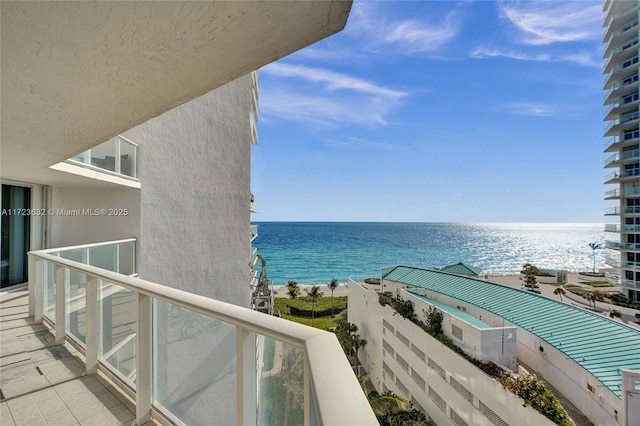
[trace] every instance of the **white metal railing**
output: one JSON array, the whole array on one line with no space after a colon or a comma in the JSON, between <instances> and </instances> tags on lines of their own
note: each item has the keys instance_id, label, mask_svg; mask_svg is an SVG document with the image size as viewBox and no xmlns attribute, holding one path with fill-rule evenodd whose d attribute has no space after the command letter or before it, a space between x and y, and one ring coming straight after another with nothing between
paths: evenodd
<instances>
[{"instance_id":1,"label":"white metal railing","mask_svg":"<svg viewBox=\"0 0 640 426\"><path fill-rule=\"evenodd\" d=\"M154 314L154 303L162 302L173 308L181 308L192 314L217 320L235 329L236 425L259 424L259 407L264 396L259 385L259 337L275 339L284 347L291 347L301 353L299 390L302 394L301 415L303 425L336 425L340 424L375 425L377 421L361 388L334 334L223 302L65 258L59 256L65 249L29 251L29 280L30 312L36 322L42 322L45 308L46 287L50 285L54 288L54 313L52 317L56 343L61 344L70 336L67 332L70 314L78 313L79 309L72 307L68 291L72 275L83 281L84 293L75 297L74 303L83 309L84 348L87 374L93 374L99 369L112 369L105 358L114 352L105 353L101 341L104 337L100 322L105 314L104 298L105 290L112 286L115 291L133 299L133 309L126 309L134 321L134 338L130 333L118 343L123 347L129 345L133 350L133 361L129 360L134 369L132 386L135 390L137 424L142 425L152 418L152 409L166 413L168 409L158 404L157 390L159 385L154 376L158 369L153 329L159 334L167 331L158 329L158 314ZM168 368L187 361L175 358ZM83 250L93 248L89 245L70 248ZM183 348L185 352L203 348Z\"/></svg>"},{"instance_id":2,"label":"white metal railing","mask_svg":"<svg viewBox=\"0 0 640 426\"><path fill-rule=\"evenodd\" d=\"M127 177L137 179L137 160L138 146L133 142L121 136L117 136L77 155L65 161L68 163L108 173Z\"/></svg>"}]
</instances>

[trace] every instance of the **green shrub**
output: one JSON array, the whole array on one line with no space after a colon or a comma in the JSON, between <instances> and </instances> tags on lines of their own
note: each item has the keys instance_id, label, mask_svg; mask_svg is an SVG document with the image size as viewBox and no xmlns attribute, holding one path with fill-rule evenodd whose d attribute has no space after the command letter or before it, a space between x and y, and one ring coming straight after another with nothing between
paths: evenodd
<instances>
[{"instance_id":1,"label":"green shrub","mask_svg":"<svg viewBox=\"0 0 640 426\"><path fill-rule=\"evenodd\" d=\"M380 285L380 278L366 278L363 283L375 285Z\"/></svg>"}]
</instances>

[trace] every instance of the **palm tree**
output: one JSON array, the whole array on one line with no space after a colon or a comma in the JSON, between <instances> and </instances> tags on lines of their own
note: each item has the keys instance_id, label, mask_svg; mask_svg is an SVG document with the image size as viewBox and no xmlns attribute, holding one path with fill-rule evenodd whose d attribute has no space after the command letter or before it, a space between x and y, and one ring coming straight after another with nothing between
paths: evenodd
<instances>
[{"instance_id":1,"label":"palm tree","mask_svg":"<svg viewBox=\"0 0 640 426\"><path fill-rule=\"evenodd\" d=\"M589 309L591 309L591 302L593 302L594 304L594 310L595 308L595 304L596 297L594 293L592 292L587 292L583 294L583 298L584 298L588 301Z\"/></svg>"},{"instance_id":2,"label":"palm tree","mask_svg":"<svg viewBox=\"0 0 640 426\"><path fill-rule=\"evenodd\" d=\"M333 316L334 312L334 298L333 300L334 294L334 290L338 287L339 283L338 283L337 279L333 278L332 279L328 285L328 286L331 291L331 313Z\"/></svg>"},{"instance_id":3,"label":"palm tree","mask_svg":"<svg viewBox=\"0 0 640 426\"><path fill-rule=\"evenodd\" d=\"M366 347L366 346L368 342L365 338L362 338L358 335L352 335L351 338L351 345L353 349L355 352L356 374L357 375L359 375L359 364L360 366L358 355L359 349Z\"/></svg>"},{"instance_id":4,"label":"palm tree","mask_svg":"<svg viewBox=\"0 0 640 426\"><path fill-rule=\"evenodd\" d=\"M537 267L527 262L523 267L523 269L520 273L524 275L524 282L525 286L528 290L533 291L537 283L536 274L539 274L539 271Z\"/></svg>"},{"instance_id":5,"label":"palm tree","mask_svg":"<svg viewBox=\"0 0 640 426\"><path fill-rule=\"evenodd\" d=\"M593 253L593 273L595 273L596 252L596 250L604 248L602 243L598 243L594 242L588 244L591 249L592 249Z\"/></svg>"},{"instance_id":6,"label":"palm tree","mask_svg":"<svg viewBox=\"0 0 640 426\"><path fill-rule=\"evenodd\" d=\"M292 299L296 299L298 295L300 292L300 290L296 281L290 281L292 280L288 281L286 285L287 289L287 293L291 298Z\"/></svg>"},{"instance_id":7,"label":"palm tree","mask_svg":"<svg viewBox=\"0 0 640 426\"><path fill-rule=\"evenodd\" d=\"M562 295L565 295L566 293L566 291L561 287L559 287L554 290L553 294L557 295L560 297L560 301L562 301Z\"/></svg>"},{"instance_id":8,"label":"palm tree","mask_svg":"<svg viewBox=\"0 0 640 426\"><path fill-rule=\"evenodd\" d=\"M395 413L400 411L411 410L411 403L403 398L393 394L378 395L377 393L370 397L369 401L370 405L376 416L382 416Z\"/></svg>"},{"instance_id":9,"label":"palm tree","mask_svg":"<svg viewBox=\"0 0 640 426\"><path fill-rule=\"evenodd\" d=\"M315 313L315 307L317 300L321 297L321 293L319 291L319 286L312 286L311 290L307 290L308 297L311 299L312 303L312 327L314 323Z\"/></svg>"}]
</instances>

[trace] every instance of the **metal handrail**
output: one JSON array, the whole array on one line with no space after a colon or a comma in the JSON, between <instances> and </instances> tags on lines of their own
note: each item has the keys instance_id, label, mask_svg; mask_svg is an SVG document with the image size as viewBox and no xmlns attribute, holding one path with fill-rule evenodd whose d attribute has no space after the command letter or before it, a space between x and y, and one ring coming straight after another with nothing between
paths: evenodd
<instances>
[{"instance_id":1,"label":"metal handrail","mask_svg":"<svg viewBox=\"0 0 640 426\"><path fill-rule=\"evenodd\" d=\"M137 294L138 315L150 320L151 300L157 299L202 315L237 326L237 333L248 332L259 333L302 349L305 354L311 392L305 392L305 424L311 424L308 397L312 396L318 423L327 425L342 424L378 424L370 406L339 344L335 334L217 300L136 278L55 256L50 252L71 249L94 247L95 245L78 246L29 252L30 262L50 262L59 267L83 273L88 279L101 280L123 287ZM143 374L150 374L150 370L139 376L136 398L137 419L140 423L150 419L151 400L150 378L147 378L148 385L144 385ZM143 344L137 345L136 358L149 359L151 350L151 325L138 323L138 332ZM35 297L35 303L42 303L42 281L36 271L35 284L30 289L30 297ZM56 323L56 336L65 332L60 325ZM238 423L242 424L242 415L239 414ZM34 312L42 312L41 307ZM64 285L60 285L63 294Z\"/></svg>"}]
</instances>

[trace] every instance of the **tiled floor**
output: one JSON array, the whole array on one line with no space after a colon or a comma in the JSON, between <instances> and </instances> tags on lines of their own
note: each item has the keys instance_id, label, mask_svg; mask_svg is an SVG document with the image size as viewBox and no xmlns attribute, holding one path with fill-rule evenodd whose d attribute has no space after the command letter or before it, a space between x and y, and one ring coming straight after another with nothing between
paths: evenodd
<instances>
[{"instance_id":1,"label":"tiled floor","mask_svg":"<svg viewBox=\"0 0 640 426\"><path fill-rule=\"evenodd\" d=\"M27 425L129 425L134 421L134 406L98 375L84 375L84 366L70 345L54 345L54 335L43 325L34 324L28 317L28 298L27 289L0 293L0 426Z\"/></svg>"}]
</instances>

